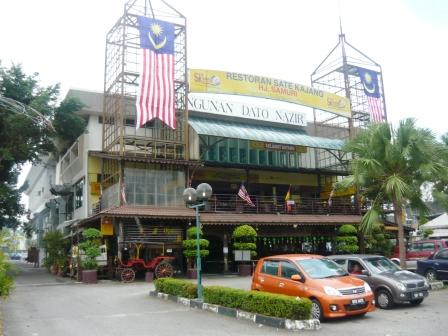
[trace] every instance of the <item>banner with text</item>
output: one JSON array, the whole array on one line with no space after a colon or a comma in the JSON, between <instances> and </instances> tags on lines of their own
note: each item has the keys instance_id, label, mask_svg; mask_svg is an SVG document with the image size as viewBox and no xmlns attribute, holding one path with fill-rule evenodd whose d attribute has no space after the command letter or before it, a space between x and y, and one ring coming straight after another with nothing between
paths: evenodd
<instances>
[{"instance_id":1,"label":"banner with text","mask_svg":"<svg viewBox=\"0 0 448 336\"><path fill-rule=\"evenodd\" d=\"M351 117L351 112L349 99L311 87L287 81L254 75L230 72L200 69L189 69L189 92L243 95L284 101L302 105L327 111L346 117Z\"/></svg>"}]
</instances>

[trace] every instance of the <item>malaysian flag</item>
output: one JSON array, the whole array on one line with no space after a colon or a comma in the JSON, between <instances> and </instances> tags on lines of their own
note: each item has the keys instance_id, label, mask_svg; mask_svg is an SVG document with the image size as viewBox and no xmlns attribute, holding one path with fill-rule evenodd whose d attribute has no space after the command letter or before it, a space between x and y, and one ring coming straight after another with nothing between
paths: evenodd
<instances>
[{"instance_id":1,"label":"malaysian flag","mask_svg":"<svg viewBox=\"0 0 448 336\"><path fill-rule=\"evenodd\" d=\"M242 183L238 192L238 196L247 202L247 204L253 207L255 207L254 203L252 202L248 193L243 183Z\"/></svg>"},{"instance_id":2,"label":"malaysian flag","mask_svg":"<svg viewBox=\"0 0 448 336\"><path fill-rule=\"evenodd\" d=\"M175 97L174 88L174 24L141 16L137 17L140 35L140 44L143 56L140 77L140 82L136 102L137 117L136 124L137 129L144 125L152 119L157 118L173 129L176 129L175 106L174 101Z\"/></svg>"},{"instance_id":3,"label":"malaysian flag","mask_svg":"<svg viewBox=\"0 0 448 336\"><path fill-rule=\"evenodd\" d=\"M378 73L370 70L358 67L358 73L360 77L367 99L370 116L370 120L374 122L384 122L384 117L380 92L379 88L378 77Z\"/></svg>"}]
</instances>

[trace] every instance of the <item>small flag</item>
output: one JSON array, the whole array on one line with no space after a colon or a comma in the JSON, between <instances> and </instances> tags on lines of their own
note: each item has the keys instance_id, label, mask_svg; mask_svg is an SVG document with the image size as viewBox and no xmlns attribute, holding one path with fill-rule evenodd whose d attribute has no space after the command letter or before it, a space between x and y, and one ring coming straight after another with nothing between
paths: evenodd
<instances>
[{"instance_id":1,"label":"small flag","mask_svg":"<svg viewBox=\"0 0 448 336\"><path fill-rule=\"evenodd\" d=\"M123 178L120 184L120 196L123 204L126 204L127 203L125 189L125 183Z\"/></svg>"},{"instance_id":2,"label":"small flag","mask_svg":"<svg viewBox=\"0 0 448 336\"><path fill-rule=\"evenodd\" d=\"M159 119L172 129L176 128L175 110L174 73L174 24L141 16L137 16L140 36L140 45L143 55L142 66L140 76L140 82L136 102L137 117L136 124L137 129L144 125L149 121L155 118Z\"/></svg>"},{"instance_id":3,"label":"small flag","mask_svg":"<svg viewBox=\"0 0 448 336\"><path fill-rule=\"evenodd\" d=\"M286 210L287 212L291 212L292 208L292 204L293 206L295 202L292 200L291 199L291 186L290 184L287 193L285 197L286 205Z\"/></svg>"},{"instance_id":4,"label":"small flag","mask_svg":"<svg viewBox=\"0 0 448 336\"><path fill-rule=\"evenodd\" d=\"M364 92L367 98L368 105L370 116L370 120L374 122L384 122L384 117L381 98L379 87L378 76L377 72L358 67L358 73L364 88Z\"/></svg>"},{"instance_id":5,"label":"small flag","mask_svg":"<svg viewBox=\"0 0 448 336\"><path fill-rule=\"evenodd\" d=\"M252 202L246 189L244 186L244 184L242 183L238 192L238 196L247 202L250 206L255 207L254 203Z\"/></svg>"}]
</instances>

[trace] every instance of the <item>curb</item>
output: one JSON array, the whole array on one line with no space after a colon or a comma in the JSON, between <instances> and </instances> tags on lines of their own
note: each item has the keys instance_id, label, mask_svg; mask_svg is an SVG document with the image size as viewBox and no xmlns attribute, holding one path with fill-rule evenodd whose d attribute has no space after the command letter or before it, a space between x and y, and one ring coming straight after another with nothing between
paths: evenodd
<instances>
[{"instance_id":1,"label":"curb","mask_svg":"<svg viewBox=\"0 0 448 336\"><path fill-rule=\"evenodd\" d=\"M205 303L199 300L180 297L154 291L150 291L149 295L163 300L167 300L179 303L192 308L195 308L226 316L236 318L240 320L247 320L257 324L282 329L293 330L319 330L321 326L319 321L315 319L305 320L293 320L275 317L272 317L240 310L212 304Z\"/></svg>"},{"instance_id":2,"label":"curb","mask_svg":"<svg viewBox=\"0 0 448 336\"><path fill-rule=\"evenodd\" d=\"M441 281L436 281L434 282L430 282L429 285L429 289L432 290L439 290L444 288L444 283Z\"/></svg>"}]
</instances>

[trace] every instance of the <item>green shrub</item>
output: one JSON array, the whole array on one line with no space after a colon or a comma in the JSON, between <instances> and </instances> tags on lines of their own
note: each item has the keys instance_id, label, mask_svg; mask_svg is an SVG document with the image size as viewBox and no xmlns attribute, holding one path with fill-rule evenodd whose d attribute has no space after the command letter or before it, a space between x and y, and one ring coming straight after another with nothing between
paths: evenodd
<instances>
[{"instance_id":1,"label":"green shrub","mask_svg":"<svg viewBox=\"0 0 448 336\"><path fill-rule=\"evenodd\" d=\"M59 231L49 231L44 235L43 240L43 245L45 252L45 256L43 262L45 267L48 269L53 266L58 267L62 267L65 263L67 259L67 254L70 244L69 240L63 238L63 234Z\"/></svg>"},{"instance_id":2,"label":"green shrub","mask_svg":"<svg viewBox=\"0 0 448 336\"><path fill-rule=\"evenodd\" d=\"M170 278L160 278L155 281L155 287L158 292L164 293L168 294L192 299L197 297L197 285L189 281Z\"/></svg>"},{"instance_id":3,"label":"green shrub","mask_svg":"<svg viewBox=\"0 0 448 336\"><path fill-rule=\"evenodd\" d=\"M196 235L197 231L196 227L191 227L187 230L186 235L188 239L184 240L182 243L184 249L183 252L184 255L187 259L188 268L192 268L197 256L197 239ZM200 256L205 257L209 255L209 251L208 249L209 245L209 241L205 239L199 239L200 252ZM199 229L199 237L203 236L202 235L202 231L203 230Z\"/></svg>"},{"instance_id":4,"label":"green shrub","mask_svg":"<svg viewBox=\"0 0 448 336\"><path fill-rule=\"evenodd\" d=\"M11 275L12 271L12 267L10 263L6 260L6 256L4 255L2 251L0 251L0 299L3 298L7 298L12 290L14 286L13 285L13 279Z\"/></svg>"},{"instance_id":5,"label":"green shrub","mask_svg":"<svg viewBox=\"0 0 448 336\"><path fill-rule=\"evenodd\" d=\"M337 246L337 251L341 252L350 253L354 253L359 250L357 234L357 229L353 225L345 224L340 227L338 237L336 238Z\"/></svg>"},{"instance_id":6,"label":"green shrub","mask_svg":"<svg viewBox=\"0 0 448 336\"><path fill-rule=\"evenodd\" d=\"M82 265L83 269L89 270L98 269L98 264L96 258L101 255L100 244L101 246L101 240L102 234L98 229L90 228L83 231L82 234L85 241L79 244L79 248L83 251L85 255L85 259L82 260Z\"/></svg>"},{"instance_id":7,"label":"green shrub","mask_svg":"<svg viewBox=\"0 0 448 336\"><path fill-rule=\"evenodd\" d=\"M251 256L256 258L257 254L256 250L257 248L256 243L257 233L255 229L251 226L246 224L235 228L232 235L233 242L233 246L234 250L247 250L251 251Z\"/></svg>"},{"instance_id":8,"label":"green shrub","mask_svg":"<svg viewBox=\"0 0 448 336\"><path fill-rule=\"evenodd\" d=\"M339 234L342 235L357 235L357 231L355 227L354 226L349 224L344 224L346 225L342 225L339 229Z\"/></svg>"},{"instance_id":9,"label":"green shrub","mask_svg":"<svg viewBox=\"0 0 448 336\"><path fill-rule=\"evenodd\" d=\"M226 307L239 309L253 313L276 317L298 320L309 319L311 315L311 301L303 297L299 300L295 297L264 292L242 290L217 286L204 287L204 301L211 304L221 305Z\"/></svg>"}]
</instances>

